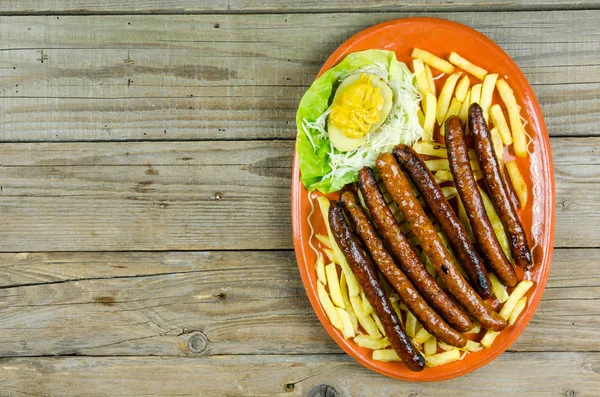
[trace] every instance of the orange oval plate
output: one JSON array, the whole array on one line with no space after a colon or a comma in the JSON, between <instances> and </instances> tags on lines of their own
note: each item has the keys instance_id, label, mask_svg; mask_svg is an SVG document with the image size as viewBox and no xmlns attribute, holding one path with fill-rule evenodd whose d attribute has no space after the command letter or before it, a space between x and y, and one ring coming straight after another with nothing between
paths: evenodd
<instances>
[{"instance_id":1,"label":"orange oval plate","mask_svg":"<svg viewBox=\"0 0 600 397\"><path fill-rule=\"evenodd\" d=\"M446 59L452 50L489 71L507 79L522 109L521 114L527 122L526 131L532 138L532 154L527 159L517 159L518 165L529 187L529 199L527 207L520 211L520 216L529 235L536 266L527 276L536 283L528 292L528 305L516 324L501 332L490 348L468 355L462 360L438 367L425 369L421 372L411 372L400 362L385 363L372 360L370 350L358 347L353 341L344 339L340 332L332 327L317 298L315 265L316 255L309 246L310 227L308 222L311 206L308 193L300 181L298 157L294 156L292 191L292 211L294 244L301 277L309 299L320 321L328 333L342 349L364 366L387 376L408 381L437 381L453 378L470 372L488 363L505 351L517 338L532 317L541 298L549 273L553 246L555 214L554 180L549 139L539 105L531 88L521 71L505 52L488 38L471 28L449 21L430 18L409 18L379 24L359 33L344 43L331 55L322 68L319 75L339 62L349 53L369 49L383 49L395 51L398 60L410 65L410 54L416 46ZM317 233L327 233L315 201L315 212L310 220ZM474 76L469 75L472 81L478 81Z\"/></svg>"}]
</instances>

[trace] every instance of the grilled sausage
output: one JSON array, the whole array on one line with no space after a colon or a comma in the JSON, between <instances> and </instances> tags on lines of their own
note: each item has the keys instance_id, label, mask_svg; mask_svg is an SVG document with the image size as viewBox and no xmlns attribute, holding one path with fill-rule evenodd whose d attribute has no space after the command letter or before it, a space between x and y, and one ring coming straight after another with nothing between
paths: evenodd
<instances>
[{"instance_id":1,"label":"grilled sausage","mask_svg":"<svg viewBox=\"0 0 600 397\"><path fill-rule=\"evenodd\" d=\"M340 200L344 206L357 235L367 249L373 261L399 295L402 300L426 330L440 340L448 344L459 347L464 347L467 342L467 337L450 327L426 302L403 272L396 265L390 254L385 248L382 241L369 221L366 215L360 206L356 194L350 191L346 191L341 194Z\"/></svg>"},{"instance_id":2,"label":"grilled sausage","mask_svg":"<svg viewBox=\"0 0 600 397\"><path fill-rule=\"evenodd\" d=\"M454 182L472 228L474 236L483 257L502 283L508 286L515 286L517 282L517 276L501 247L488 217L476 182L471 169L463 130L460 119L451 117L446 120L446 144L449 163Z\"/></svg>"},{"instance_id":3,"label":"grilled sausage","mask_svg":"<svg viewBox=\"0 0 600 397\"><path fill-rule=\"evenodd\" d=\"M393 256L404 272L424 298L452 327L461 332L469 331L473 326L471 321L464 312L437 283L421 262L398 225L380 190L373 172L370 168L364 167L359 173L359 187L366 204L375 223L382 233L385 242Z\"/></svg>"},{"instance_id":4,"label":"grilled sausage","mask_svg":"<svg viewBox=\"0 0 600 397\"><path fill-rule=\"evenodd\" d=\"M468 314L474 318L485 328L498 331L506 327L506 322L484 302L463 277L443 244L434 227L413 193L408 180L404 175L399 165L391 153L382 153L378 158L376 164L388 191L409 223L413 232L419 240L422 248L430 259L450 293L466 310Z\"/></svg>"},{"instance_id":5,"label":"grilled sausage","mask_svg":"<svg viewBox=\"0 0 600 397\"><path fill-rule=\"evenodd\" d=\"M470 240L463 226L445 197L443 192L435 180L433 176L421 158L411 147L401 144L394 148L393 153L398 161L408 173L427 205L431 210L435 218L448 238L453 249L458 259L463 265L471 281L474 288L481 297L485 299L489 298L492 294L490 282L482 260L477 253Z\"/></svg>"},{"instance_id":6,"label":"grilled sausage","mask_svg":"<svg viewBox=\"0 0 600 397\"><path fill-rule=\"evenodd\" d=\"M474 139L474 146L483 174L483 178L488 189L493 203L498 213L499 217L507 232L509 238L510 248L517 265L525 269L530 269L533 265L531 253L529 248L525 231L517 215L515 207L510 198L510 193L507 189L507 184L494 153L490 134L483 116L481 107L475 103L469 107L469 113L468 117L469 127Z\"/></svg>"},{"instance_id":7,"label":"grilled sausage","mask_svg":"<svg viewBox=\"0 0 600 397\"><path fill-rule=\"evenodd\" d=\"M330 206L329 215L330 226L335 239L346 259L357 280L363 289L367 299L377 314L392 346L405 365L412 371L421 371L425 365L425 359L412 344L405 332L380 282L374 267L370 260L364 252L358 240L346 222L342 205L338 201Z\"/></svg>"}]
</instances>

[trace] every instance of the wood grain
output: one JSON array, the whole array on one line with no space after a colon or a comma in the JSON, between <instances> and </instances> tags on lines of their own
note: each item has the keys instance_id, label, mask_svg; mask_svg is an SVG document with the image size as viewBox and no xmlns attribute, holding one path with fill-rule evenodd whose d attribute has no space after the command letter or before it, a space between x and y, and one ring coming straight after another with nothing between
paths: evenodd
<instances>
[{"instance_id":1,"label":"wood grain","mask_svg":"<svg viewBox=\"0 0 600 397\"><path fill-rule=\"evenodd\" d=\"M178 0L139 0L133 3L104 0L91 2L83 0L56 0L49 2L38 0L21 0L0 3L0 13L5 15L18 14L71 14L92 13L96 14L117 13L161 13L168 14L222 12L233 14L241 12L284 12L288 13L309 11L354 12L359 11L372 12L395 11L471 11L479 9L502 11L515 10L561 10L597 8L598 4L592 0L567 1L537 0L526 1L522 0L479 1L467 0L452 1L426 0L412 0L400 2L389 0L380 0L375 3L367 0L361 0L349 2L340 0L326 1L307 0L303 1L255 0L227 0L208 1Z\"/></svg>"},{"instance_id":2,"label":"wood grain","mask_svg":"<svg viewBox=\"0 0 600 397\"><path fill-rule=\"evenodd\" d=\"M238 354L313 354L342 352L319 324L305 295L293 251L238 252L22 253L0 255L0 330L0 357L39 355L129 355L204 356ZM558 249L555 253L548 285L538 310L525 331L512 347L510 351L599 351L600 347L597 330L600 325L600 271L596 265L600 259L600 249Z\"/></svg>"},{"instance_id":3,"label":"wood grain","mask_svg":"<svg viewBox=\"0 0 600 397\"><path fill-rule=\"evenodd\" d=\"M293 141L208 141L203 142L43 143L8 143L0 145L0 212L3 216L0 231L0 251L77 251L261 249L292 249L290 194ZM595 154L600 146L600 138L553 138L557 188L557 224L555 246L560 247L598 247L600 232L595 226L600 220L598 181L600 165ZM260 246L255 242L260 235Z\"/></svg>"},{"instance_id":4,"label":"wood grain","mask_svg":"<svg viewBox=\"0 0 600 397\"><path fill-rule=\"evenodd\" d=\"M341 43L362 29L383 21L421 14L411 13L335 13L331 14L127 16L74 16L0 17L0 109L0 141L180 140L235 139L294 139L296 132L294 119L297 104L328 55ZM600 57L597 47L600 37L596 27L600 11L586 11L482 13L478 12L430 13L426 15L449 19L469 25L496 41L519 64L539 97L551 136L598 136L596 125L599 119Z\"/></svg>"},{"instance_id":5,"label":"wood grain","mask_svg":"<svg viewBox=\"0 0 600 397\"><path fill-rule=\"evenodd\" d=\"M332 389L327 396L436 396L461 397L467 395L516 395L596 397L600 391L600 353L506 353L491 363L471 374L448 381L415 384L383 377L360 366L344 355L314 355L232 356L196 359L152 357L117 357L19 358L3 360L0 378L4 393L11 395L31 394L36 395L89 396L148 396L152 395L203 396L240 396L244 395L277 396L307 396L317 385L328 385Z\"/></svg>"}]
</instances>

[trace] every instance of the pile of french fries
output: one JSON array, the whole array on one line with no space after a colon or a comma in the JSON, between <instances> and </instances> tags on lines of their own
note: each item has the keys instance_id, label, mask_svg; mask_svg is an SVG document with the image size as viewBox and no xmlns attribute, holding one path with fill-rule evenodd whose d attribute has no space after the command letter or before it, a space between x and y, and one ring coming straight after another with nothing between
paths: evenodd
<instances>
[{"instance_id":1,"label":"pile of french fries","mask_svg":"<svg viewBox=\"0 0 600 397\"><path fill-rule=\"evenodd\" d=\"M450 115L458 115L464 123L467 118L469 104L479 103L490 126L494 150L501 166L505 166L522 208L528 203L527 186L514 160L504 161L506 146L512 145L516 157L527 157L527 138L517 102L511 89L506 81L452 52L447 61L417 47L412 54L417 86L422 96L422 108L419 112L420 122L424 129L424 138L412 147L420 154L430 156L426 163L438 183L451 182L452 178L444 145L433 141L435 124L440 125L440 133L444 136L443 123ZM401 360L392 348L379 319L369 303L332 235L328 222L329 200L319 196L318 203L328 234L315 234L320 247L315 265L318 298L331 324L347 339L352 339L356 345L372 350L372 360L388 362ZM476 352L490 347L499 333L488 330L481 336L481 328L477 322L469 333L472 340L463 348L456 348L439 341L421 326L385 279L381 276L381 281L392 304L414 345L423 353L428 367L435 367L462 359L470 352ZM489 272L494 297L502 306L499 313L512 327L527 305L526 293L534 284L529 280L522 280L510 294L494 274ZM399 225L431 275L444 287L431 262L425 253L419 250L419 243L383 184L379 184L382 192ZM512 260L508 238L492 202L484 190L480 190L486 211L505 254ZM454 186L443 186L442 190L448 200L456 198L458 206L458 216L472 240L473 236L465 210ZM483 177L474 150L469 150L473 172L477 181ZM438 228L438 234L464 276L465 272L455 256L444 233ZM448 76L438 97L436 93L433 69L441 72L437 78ZM508 123L502 105L493 103L494 89L498 91L508 114ZM425 203L416 190L412 190L424 208ZM472 85L469 74L482 82ZM368 212L359 193L363 208Z\"/></svg>"},{"instance_id":2,"label":"pile of french fries","mask_svg":"<svg viewBox=\"0 0 600 397\"><path fill-rule=\"evenodd\" d=\"M518 198L520 207L525 208L528 200L528 189L515 160L504 161L506 147L512 146L515 156L524 158L528 156L528 139L520 112L521 109L517 102L513 91L505 79L470 62L455 52L451 53L447 61L421 49L415 48L412 53L414 71L418 89L422 97L422 109L419 116L424 132L423 141L419 142L420 153L445 158L445 148L433 142L435 122L440 126L440 134L444 135L444 121L449 117L455 115L460 117L463 123L467 121L468 107L473 103L477 103L482 107L485 119L488 121L495 153L501 166L505 166ZM441 72L436 78L448 76L438 96L436 96L436 88L432 69ZM452 177L444 166L448 162L442 163L434 171L445 171L435 178L439 181L445 181ZM493 97L496 89L506 110L498 103L493 103ZM471 85L471 76L482 82ZM508 122L504 114L508 114Z\"/></svg>"}]
</instances>

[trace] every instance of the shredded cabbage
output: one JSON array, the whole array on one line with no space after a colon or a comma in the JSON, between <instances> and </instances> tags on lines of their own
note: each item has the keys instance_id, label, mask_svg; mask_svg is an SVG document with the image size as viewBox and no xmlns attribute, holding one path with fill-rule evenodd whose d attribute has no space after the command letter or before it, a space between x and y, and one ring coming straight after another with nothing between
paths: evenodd
<instances>
[{"instance_id":1,"label":"shredded cabbage","mask_svg":"<svg viewBox=\"0 0 600 397\"><path fill-rule=\"evenodd\" d=\"M400 143L411 145L424 135L417 114L421 97L415 85L415 77L405 65L397 61L394 52L381 50L369 50L350 54L343 61L316 80L301 100L297 115L298 135L296 147L300 159L301 179L307 189L327 193L338 190L348 183L356 182L359 169L365 166L373 167L379 153L391 151L394 146ZM366 142L356 150L341 152L334 148L329 140L327 130L327 119L330 112L330 101L334 94L334 88L347 77L356 73L371 73L385 81L393 92L392 108L385 122L374 132L368 135Z\"/></svg>"},{"instance_id":2,"label":"shredded cabbage","mask_svg":"<svg viewBox=\"0 0 600 397\"><path fill-rule=\"evenodd\" d=\"M322 179L337 178L351 172L357 172L365 166L374 166L379 153L392 151L393 147L400 143L411 145L423 136L423 130L418 120L417 114L421 97L413 82L414 76L405 65L401 64L401 72L388 80L388 73L376 73L382 69L380 64L362 68L357 72L369 72L377 75L389 85L394 95L392 108L385 122L374 133L369 134L365 144L354 150L347 152L341 152L335 149L330 141L330 158L332 171ZM324 115L326 120L329 108L318 120ZM320 127L318 132L324 131Z\"/></svg>"}]
</instances>

